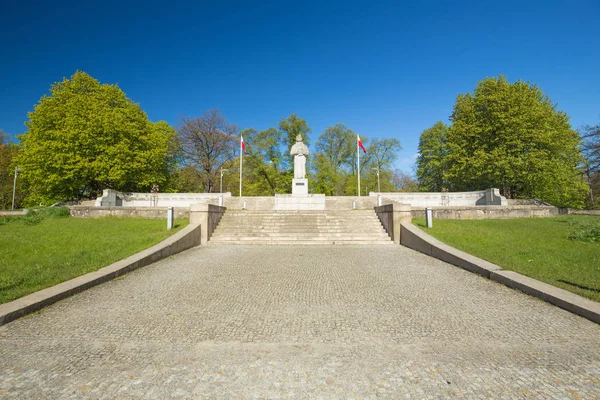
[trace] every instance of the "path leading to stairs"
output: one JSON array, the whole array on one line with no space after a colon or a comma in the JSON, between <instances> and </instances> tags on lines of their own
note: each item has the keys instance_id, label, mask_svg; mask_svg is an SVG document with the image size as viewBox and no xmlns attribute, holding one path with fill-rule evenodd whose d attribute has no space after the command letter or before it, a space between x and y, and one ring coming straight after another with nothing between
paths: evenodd
<instances>
[{"instance_id":1,"label":"path leading to stairs","mask_svg":"<svg viewBox=\"0 0 600 400\"><path fill-rule=\"evenodd\" d=\"M543 302L447 264L399 246L208 246L188 251L89 290L32 315L0 327L0 398L41 399L298 398L516 398L592 399L600 397L600 326Z\"/></svg>"}]
</instances>

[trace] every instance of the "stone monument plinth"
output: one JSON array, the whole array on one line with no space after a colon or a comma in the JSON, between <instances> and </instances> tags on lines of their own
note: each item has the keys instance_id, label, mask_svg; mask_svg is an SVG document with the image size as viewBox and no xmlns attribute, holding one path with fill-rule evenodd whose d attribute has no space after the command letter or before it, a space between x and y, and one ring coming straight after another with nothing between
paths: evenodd
<instances>
[{"instance_id":1,"label":"stone monument plinth","mask_svg":"<svg viewBox=\"0 0 600 400\"><path fill-rule=\"evenodd\" d=\"M294 178L292 182L292 195L308 195L308 179L304 178Z\"/></svg>"}]
</instances>

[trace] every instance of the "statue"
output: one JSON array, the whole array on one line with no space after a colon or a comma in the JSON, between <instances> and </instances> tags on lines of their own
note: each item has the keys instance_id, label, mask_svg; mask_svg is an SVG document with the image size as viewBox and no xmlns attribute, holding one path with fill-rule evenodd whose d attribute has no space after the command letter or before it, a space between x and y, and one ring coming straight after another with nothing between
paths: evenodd
<instances>
[{"instance_id":1,"label":"statue","mask_svg":"<svg viewBox=\"0 0 600 400\"><path fill-rule=\"evenodd\" d=\"M303 142L303 137L299 134L296 139L297 143L292 146L290 153L294 158L294 179L305 179L306 175L306 158L309 154L307 146Z\"/></svg>"}]
</instances>

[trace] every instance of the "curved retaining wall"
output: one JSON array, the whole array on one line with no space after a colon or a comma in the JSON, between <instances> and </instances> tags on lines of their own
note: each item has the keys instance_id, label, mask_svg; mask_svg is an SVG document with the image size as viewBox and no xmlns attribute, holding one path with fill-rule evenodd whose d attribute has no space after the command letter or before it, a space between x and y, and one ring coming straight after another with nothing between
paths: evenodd
<instances>
[{"instance_id":1,"label":"curved retaining wall","mask_svg":"<svg viewBox=\"0 0 600 400\"><path fill-rule=\"evenodd\" d=\"M127 273L193 247L200 245L201 237L201 226L191 224L158 244L127 258L95 271L23 297L8 303L0 304L0 326L28 314L32 313L56 302L92 287L116 278Z\"/></svg>"},{"instance_id":2,"label":"curved retaining wall","mask_svg":"<svg viewBox=\"0 0 600 400\"><path fill-rule=\"evenodd\" d=\"M400 240L400 244L459 267L483 276L487 278L541 299L547 302L600 324L600 303L588 299L567 291L511 271L504 270L499 266L449 246L424 232L412 224L402 224Z\"/></svg>"}]
</instances>

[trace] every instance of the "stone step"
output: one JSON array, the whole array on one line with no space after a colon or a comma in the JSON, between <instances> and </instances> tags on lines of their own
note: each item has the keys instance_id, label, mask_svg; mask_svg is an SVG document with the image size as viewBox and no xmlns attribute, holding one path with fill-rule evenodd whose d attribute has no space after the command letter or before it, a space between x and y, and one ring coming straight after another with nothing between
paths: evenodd
<instances>
[{"instance_id":1,"label":"stone step","mask_svg":"<svg viewBox=\"0 0 600 400\"><path fill-rule=\"evenodd\" d=\"M217 237L309 237L356 237L359 232L229 232L227 233L219 233ZM377 238L389 238L389 234L381 232L364 234L366 232L360 232L361 236Z\"/></svg>"},{"instance_id":2,"label":"stone step","mask_svg":"<svg viewBox=\"0 0 600 400\"><path fill-rule=\"evenodd\" d=\"M378 245L393 245L393 241L371 241L349 240L339 240L317 241L289 240L278 240L244 241L245 242L237 241L226 242L222 241L212 241L212 240L207 243L217 245L295 245L293 246L302 245Z\"/></svg>"},{"instance_id":3,"label":"stone step","mask_svg":"<svg viewBox=\"0 0 600 400\"><path fill-rule=\"evenodd\" d=\"M302 244L394 244L385 231L373 210L328 212L324 211L287 211L283 212L261 211L233 211L227 210L214 232L209 242L213 244L285 244L295 245Z\"/></svg>"},{"instance_id":4,"label":"stone step","mask_svg":"<svg viewBox=\"0 0 600 400\"><path fill-rule=\"evenodd\" d=\"M369 228L364 228L359 231L351 229L290 229L262 229L258 227L254 229L228 228L217 228L214 232L214 234L224 235L228 234L241 232L252 233L268 233L270 232L275 233L279 232L284 233L304 233L308 234L321 233L342 233L357 232L373 234L385 233L385 230L381 228L377 229Z\"/></svg>"},{"instance_id":5,"label":"stone step","mask_svg":"<svg viewBox=\"0 0 600 400\"><path fill-rule=\"evenodd\" d=\"M249 215L253 214L260 215L350 215L365 214L369 215L374 213L374 210L341 210L337 211L325 210L301 210L303 211L295 210L269 211L268 210L227 210L227 213L231 215Z\"/></svg>"},{"instance_id":6,"label":"stone step","mask_svg":"<svg viewBox=\"0 0 600 400\"><path fill-rule=\"evenodd\" d=\"M240 220L247 220L254 221L258 220L273 221L289 220L298 221L306 220L307 221L330 221L334 220L347 221L367 221L378 220L377 216L355 216L351 217L319 216L270 216L266 217L246 216L230 216L224 215L221 219Z\"/></svg>"},{"instance_id":7,"label":"stone step","mask_svg":"<svg viewBox=\"0 0 600 400\"><path fill-rule=\"evenodd\" d=\"M218 242L228 242L232 241L235 242L272 241L284 240L285 241L308 241L312 242L331 241L339 240L344 241L350 241L354 240L372 242L392 241L388 238L365 236L347 236L333 237L329 236L321 237L312 237L290 236L281 237L259 236L220 236L216 238L214 237L209 241Z\"/></svg>"},{"instance_id":8,"label":"stone step","mask_svg":"<svg viewBox=\"0 0 600 400\"><path fill-rule=\"evenodd\" d=\"M337 222L327 223L295 223L291 222L283 223L265 223L262 221L257 221L256 223L228 222L221 223L217 226L232 228L239 227L267 227L276 229L281 228L292 227L300 229L303 228L307 229L326 228L338 229L347 227L353 229L362 229L366 227L381 227L382 225L376 222L370 223L346 223L346 224Z\"/></svg>"}]
</instances>

